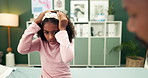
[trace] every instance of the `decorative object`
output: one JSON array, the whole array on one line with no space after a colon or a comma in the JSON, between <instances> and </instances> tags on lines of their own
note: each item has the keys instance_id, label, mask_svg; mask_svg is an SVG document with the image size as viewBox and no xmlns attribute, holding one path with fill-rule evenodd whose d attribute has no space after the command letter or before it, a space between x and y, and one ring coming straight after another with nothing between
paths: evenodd
<instances>
[{"instance_id":1,"label":"decorative object","mask_svg":"<svg viewBox=\"0 0 148 78\"><path fill-rule=\"evenodd\" d=\"M129 56L127 57L126 58L126 67L143 67L144 62L144 58L142 57L137 56L135 59L133 56Z\"/></svg>"},{"instance_id":2,"label":"decorative object","mask_svg":"<svg viewBox=\"0 0 148 78\"><path fill-rule=\"evenodd\" d=\"M114 21L114 16L115 18L114 13L115 15L114 6L114 2L112 2L108 9L108 12L107 21Z\"/></svg>"},{"instance_id":3,"label":"decorative object","mask_svg":"<svg viewBox=\"0 0 148 78\"><path fill-rule=\"evenodd\" d=\"M75 24L75 28L77 32L77 35L75 36L80 37L86 37L90 36L90 29L88 24Z\"/></svg>"},{"instance_id":4,"label":"decorative object","mask_svg":"<svg viewBox=\"0 0 148 78\"><path fill-rule=\"evenodd\" d=\"M71 1L71 11L70 15L72 20L82 22L88 22L88 1Z\"/></svg>"},{"instance_id":5,"label":"decorative object","mask_svg":"<svg viewBox=\"0 0 148 78\"><path fill-rule=\"evenodd\" d=\"M103 25L99 24L101 25L93 24L91 26L91 36L97 36L95 37L99 36L103 36L104 34L103 29L104 31L104 25L102 24ZM107 24L106 23L106 25L107 25ZM93 31L92 32L92 30L93 30Z\"/></svg>"},{"instance_id":6,"label":"decorative object","mask_svg":"<svg viewBox=\"0 0 148 78\"><path fill-rule=\"evenodd\" d=\"M108 8L109 0L90 0L90 20L93 21L106 21L107 19L107 17L106 17L108 13L107 14Z\"/></svg>"},{"instance_id":7,"label":"decorative object","mask_svg":"<svg viewBox=\"0 0 148 78\"><path fill-rule=\"evenodd\" d=\"M32 5L32 11L33 17L34 19L38 17L40 13L45 11L48 10L53 10L53 0L31 0L31 5L32 3L31 7Z\"/></svg>"},{"instance_id":8,"label":"decorative object","mask_svg":"<svg viewBox=\"0 0 148 78\"><path fill-rule=\"evenodd\" d=\"M65 10L65 0L54 0L54 10Z\"/></svg>"},{"instance_id":9,"label":"decorative object","mask_svg":"<svg viewBox=\"0 0 148 78\"><path fill-rule=\"evenodd\" d=\"M114 21L115 16L113 15L108 15L107 17L107 21Z\"/></svg>"},{"instance_id":10,"label":"decorative object","mask_svg":"<svg viewBox=\"0 0 148 78\"><path fill-rule=\"evenodd\" d=\"M126 67L143 67L144 63L144 58L137 55L140 53L140 49L137 43L136 45L136 42L132 41L131 41L127 42L125 42L120 45L113 47L110 52L115 51L123 50L127 53L126 60Z\"/></svg>"},{"instance_id":11,"label":"decorative object","mask_svg":"<svg viewBox=\"0 0 148 78\"><path fill-rule=\"evenodd\" d=\"M52 2L53 3L52 1L54 0L31 0L32 2L32 14L40 13L47 10L52 10L53 9L52 5L53 6Z\"/></svg>"},{"instance_id":12,"label":"decorative object","mask_svg":"<svg viewBox=\"0 0 148 78\"><path fill-rule=\"evenodd\" d=\"M8 46L7 50L8 54L6 56L6 65L9 66L14 66L15 65L14 54L13 55L11 45L10 32L10 27L17 27L18 25L18 15L14 14L4 13L0 13L0 26L7 26L8 28Z\"/></svg>"}]
</instances>

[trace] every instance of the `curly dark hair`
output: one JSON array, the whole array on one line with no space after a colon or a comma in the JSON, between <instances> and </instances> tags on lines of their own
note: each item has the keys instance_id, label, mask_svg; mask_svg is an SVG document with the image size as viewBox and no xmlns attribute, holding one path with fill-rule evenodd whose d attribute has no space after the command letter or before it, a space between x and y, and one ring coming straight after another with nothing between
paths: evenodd
<instances>
[{"instance_id":1,"label":"curly dark hair","mask_svg":"<svg viewBox=\"0 0 148 78\"><path fill-rule=\"evenodd\" d=\"M43 31L43 27L45 23L49 22L54 24L57 25L59 24L59 20L58 20L54 18L46 18L40 23L42 24L38 24L41 29L41 30L37 32L39 38L40 37L43 41L47 41L44 35ZM68 26L67 24L66 30L68 34L70 43L71 43L73 38L75 38L75 30L73 25L69 18L67 16L68 22Z\"/></svg>"}]
</instances>

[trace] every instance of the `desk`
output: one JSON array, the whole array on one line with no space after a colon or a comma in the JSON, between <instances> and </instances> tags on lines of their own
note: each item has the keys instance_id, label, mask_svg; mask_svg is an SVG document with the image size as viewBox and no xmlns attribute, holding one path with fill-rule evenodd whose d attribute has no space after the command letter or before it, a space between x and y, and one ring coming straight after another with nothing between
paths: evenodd
<instances>
[{"instance_id":1,"label":"desk","mask_svg":"<svg viewBox=\"0 0 148 78\"><path fill-rule=\"evenodd\" d=\"M72 74L72 77L75 78L148 78L148 69L140 68L136 68L120 67L116 67L118 68L113 67L111 68L72 68L70 69ZM41 72L41 68L27 67L17 67L17 70L11 73L10 76L6 77L9 78L40 78Z\"/></svg>"}]
</instances>

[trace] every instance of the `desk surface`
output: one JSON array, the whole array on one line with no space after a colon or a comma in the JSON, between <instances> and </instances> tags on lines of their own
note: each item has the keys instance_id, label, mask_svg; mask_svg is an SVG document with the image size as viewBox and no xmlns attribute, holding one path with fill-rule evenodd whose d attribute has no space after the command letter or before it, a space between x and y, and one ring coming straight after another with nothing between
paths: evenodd
<instances>
[{"instance_id":1,"label":"desk surface","mask_svg":"<svg viewBox=\"0 0 148 78\"><path fill-rule=\"evenodd\" d=\"M70 69L72 74L72 77L75 78L148 78L148 69L140 68L133 68L124 67L120 68L72 68ZM27 67L17 67L17 70L12 72L10 76L6 77L9 78L40 78L41 72L41 68Z\"/></svg>"}]
</instances>

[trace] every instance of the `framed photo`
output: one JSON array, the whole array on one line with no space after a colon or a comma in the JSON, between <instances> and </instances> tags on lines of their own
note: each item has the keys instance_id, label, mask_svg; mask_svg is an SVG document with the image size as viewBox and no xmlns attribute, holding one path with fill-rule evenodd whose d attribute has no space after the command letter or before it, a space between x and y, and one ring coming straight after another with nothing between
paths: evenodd
<instances>
[{"instance_id":1,"label":"framed photo","mask_svg":"<svg viewBox=\"0 0 148 78\"><path fill-rule=\"evenodd\" d=\"M65 10L65 0L54 0L54 10Z\"/></svg>"},{"instance_id":2,"label":"framed photo","mask_svg":"<svg viewBox=\"0 0 148 78\"><path fill-rule=\"evenodd\" d=\"M87 22L88 20L88 1L71 1L71 8L70 12L71 10L70 16L73 21L78 21L81 22L79 21L83 22Z\"/></svg>"},{"instance_id":3,"label":"framed photo","mask_svg":"<svg viewBox=\"0 0 148 78\"><path fill-rule=\"evenodd\" d=\"M108 18L104 16L108 15L108 14L109 0L99 0L97 1L93 0L95 1L90 1L90 20L96 20L94 21L98 20L96 21L100 20L101 17L101 20L103 16L104 20L104 21Z\"/></svg>"},{"instance_id":4,"label":"framed photo","mask_svg":"<svg viewBox=\"0 0 148 78\"><path fill-rule=\"evenodd\" d=\"M52 10L53 9L52 5L53 7L53 0L32 0L32 14L39 13L40 13L47 10Z\"/></svg>"}]
</instances>

